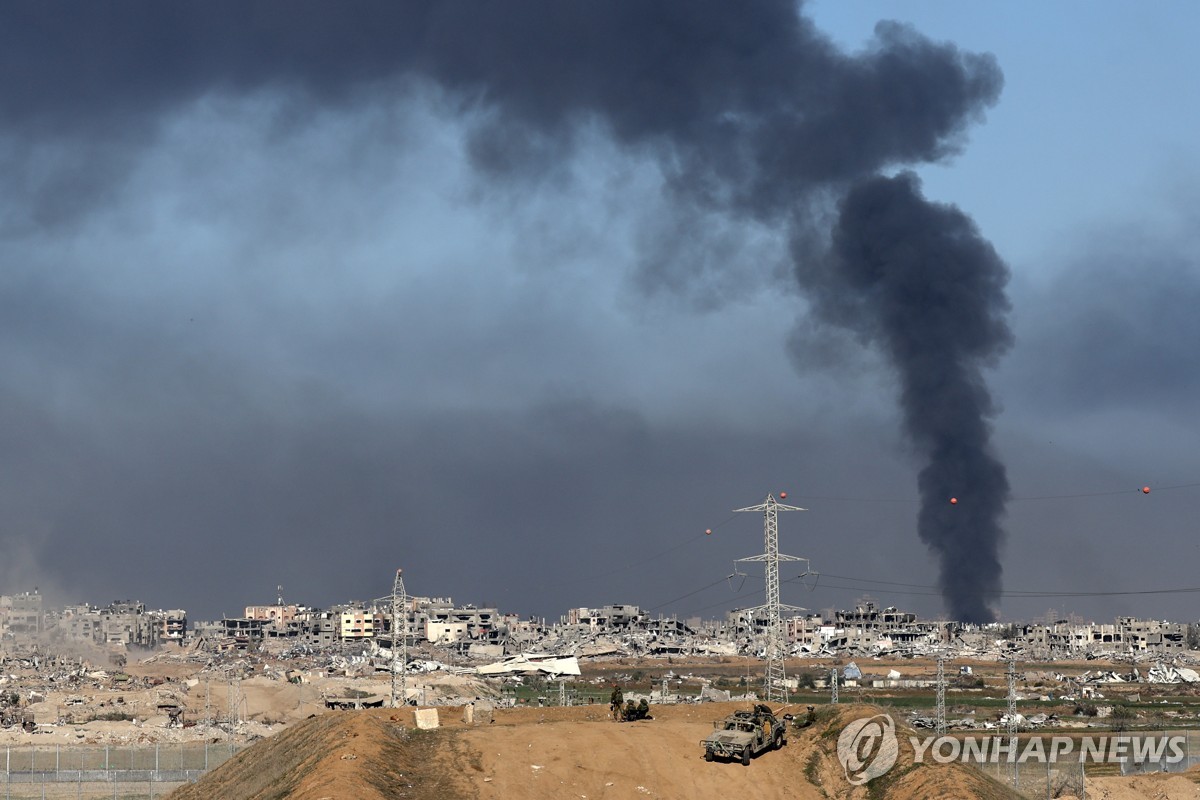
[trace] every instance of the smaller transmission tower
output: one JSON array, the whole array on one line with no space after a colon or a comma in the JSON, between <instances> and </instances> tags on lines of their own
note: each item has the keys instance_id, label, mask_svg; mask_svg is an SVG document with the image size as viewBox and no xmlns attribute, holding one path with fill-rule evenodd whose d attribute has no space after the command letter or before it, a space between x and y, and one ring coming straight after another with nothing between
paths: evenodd
<instances>
[{"instance_id":1,"label":"smaller transmission tower","mask_svg":"<svg viewBox=\"0 0 1200 800\"><path fill-rule=\"evenodd\" d=\"M391 602L392 619L391 624L392 639L391 682L391 707L396 708L407 704L406 682L408 627L408 600L402 577L402 569L396 569Z\"/></svg>"},{"instance_id":2,"label":"smaller transmission tower","mask_svg":"<svg viewBox=\"0 0 1200 800\"><path fill-rule=\"evenodd\" d=\"M836 665L831 668L830 686L831 688L831 704L838 704L838 669Z\"/></svg>"},{"instance_id":3,"label":"smaller transmission tower","mask_svg":"<svg viewBox=\"0 0 1200 800\"><path fill-rule=\"evenodd\" d=\"M566 689L566 680L564 678L559 681L559 707L565 707L568 703Z\"/></svg>"},{"instance_id":4,"label":"smaller transmission tower","mask_svg":"<svg viewBox=\"0 0 1200 800\"><path fill-rule=\"evenodd\" d=\"M936 704L935 717L935 726L936 734L939 738L946 735L946 722L945 693L946 685L943 655L939 654L937 660Z\"/></svg>"},{"instance_id":5,"label":"smaller transmission tower","mask_svg":"<svg viewBox=\"0 0 1200 800\"><path fill-rule=\"evenodd\" d=\"M1007 670L1007 683L1008 687L1007 702L1007 729L1011 751L1015 753L1017 745L1017 736L1018 730L1016 706L1016 676L1014 660L1009 659Z\"/></svg>"},{"instance_id":6,"label":"smaller transmission tower","mask_svg":"<svg viewBox=\"0 0 1200 800\"><path fill-rule=\"evenodd\" d=\"M234 678L230 683L228 695L228 717L230 724L237 724L241 723L244 698L241 687L241 678Z\"/></svg>"}]
</instances>

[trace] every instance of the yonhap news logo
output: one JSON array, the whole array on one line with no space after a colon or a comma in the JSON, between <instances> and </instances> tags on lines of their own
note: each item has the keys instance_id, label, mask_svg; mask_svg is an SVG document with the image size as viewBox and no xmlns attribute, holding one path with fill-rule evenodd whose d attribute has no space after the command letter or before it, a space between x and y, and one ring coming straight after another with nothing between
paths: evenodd
<instances>
[{"instance_id":1,"label":"yonhap news logo","mask_svg":"<svg viewBox=\"0 0 1200 800\"><path fill-rule=\"evenodd\" d=\"M888 772L895 764L898 754L898 746L894 722L889 714L881 714L857 720L848 724L838 736L837 753L849 783L856 786L864 784Z\"/></svg>"},{"instance_id":2,"label":"yonhap news logo","mask_svg":"<svg viewBox=\"0 0 1200 800\"><path fill-rule=\"evenodd\" d=\"M1187 736L1183 734L1150 736L1114 733L1109 735L1063 736L1032 736L1022 739L998 735L984 736L979 735L907 737L913 752L913 762L944 764L957 762L974 765L1008 763L1151 763L1173 765L1189 760ZM899 755L899 744L894 721L888 713L854 720L843 728L837 741L837 754L849 783L857 787L885 774L894 767Z\"/></svg>"}]
</instances>

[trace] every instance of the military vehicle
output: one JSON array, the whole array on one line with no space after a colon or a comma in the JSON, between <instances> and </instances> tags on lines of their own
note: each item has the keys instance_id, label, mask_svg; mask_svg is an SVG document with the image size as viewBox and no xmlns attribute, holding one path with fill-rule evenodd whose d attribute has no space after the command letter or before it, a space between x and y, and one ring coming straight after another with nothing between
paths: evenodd
<instances>
[{"instance_id":1,"label":"military vehicle","mask_svg":"<svg viewBox=\"0 0 1200 800\"><path fill-rule=\"evenodd\" d=\"M743 765L748 766L752 756L769 749L778 749L786 745L785 723L775 717L768 705L756 704L751 711L738 711L714 723L714 731L700 743L705 748L704 757L707 762L717 758L740 759Z\"/></svg>"}]
</instances>

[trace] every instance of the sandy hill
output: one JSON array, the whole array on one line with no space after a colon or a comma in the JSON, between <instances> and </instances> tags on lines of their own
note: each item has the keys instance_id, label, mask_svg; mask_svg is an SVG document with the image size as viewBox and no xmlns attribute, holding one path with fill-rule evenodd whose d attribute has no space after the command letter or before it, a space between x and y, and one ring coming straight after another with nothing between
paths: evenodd
<instances>
[{"instance_id":1,"label":"sandy hill","mask_svg":"<svg viewBox=\"0 0 1200 800\"><path fill-rule=\"evenodd\" d=\"M899 764L887 775L864 787L849 787L836 754L837 735L847 722L878 712L868 707L845 705L825 710L822 719L810 729L791 732L787 748L762 754L746 768L737 763L704 762L699 741L710 732L713 720L745 704L657 706L652 720L621 724L610 721L603 706L498 710L491 724L464 726L459 709L439 708L443 727L435 731L413 731L410 711L379 710L329 713L313 717L251 747L198 782L169 794L170 800L375 800L383 798L417 798L424 800L527 798L531 800L654 798L688 800L744 796L767 797L870 799L950 797L1008 800L1018 795L964 765L911 765L911 753L902 740Z\"/></svg>"}]
</instances>

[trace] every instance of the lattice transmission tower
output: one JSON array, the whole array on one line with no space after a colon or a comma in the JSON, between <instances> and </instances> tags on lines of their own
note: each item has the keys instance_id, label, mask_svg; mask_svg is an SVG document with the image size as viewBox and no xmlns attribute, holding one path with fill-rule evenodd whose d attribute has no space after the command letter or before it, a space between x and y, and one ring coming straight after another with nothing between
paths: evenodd
<instances>
[{"instance_id":1,"label":"lattice transmission tower","mask_svg":"<svg viewBox=\"0 0 1200 800\"><path fill-rule=\"evenodd\" d=\"M945 700L946 681L943 655L938 653L937 660L936 698L935 721L935 732L939 738L945 736L947 730Z\"/></svg>"},{"instance_id":2,"label":"lattice transmission tower","mask_svg":"<svg viewBox=\"0 0 1200 800\"><path fill-rule=\"evenodd\" d=\"M402 569L396 570L391 600L391 611L392 615L391 626L392 639L391 680L391 707L396 708L407 704L406 681L408 626L408 599L402 576Z\"/></svg>"},{"instance_id":3,"label":"lattice transmission tower","mask_svg":"<svg viewBox=\"0 0 1200 800\"><path fill-rule=\"evenodd\" d=\"M783 605L780 601L779 563L783 561L792 562L805 562L805 569L800 578L809 575L809 559L780 554L778 547L778 522L777 515L779 511L804 511L805 509L780 503L769 493L764 503L734 510L740 512L760 511L764 516L764 554L737 559L734 567L739 562L763 562L765 566L766 601L764 605L746 610L753 620L753 615L760 612L765 613L767 623L765 656L766 666L764 693L768 702L787 702L786 676L784 662L786 651L781 612L785 608L792 611L804 611L799 607Z\"/></svg>"},{"instance_id":4,"label":"lattice transmission tower","mask_svg":"<svg viewBox=\"0 0 1200 800\"><path fill-rule=\"evenodd\" d=\"M1018 730L1016 706L1016 682L1015 661L1009 658L1007 668L1007 682L1008 686L1007 705L1007 730L1009 738L1010 752L1016 752Z\"/></svg>"}]
</instances>

